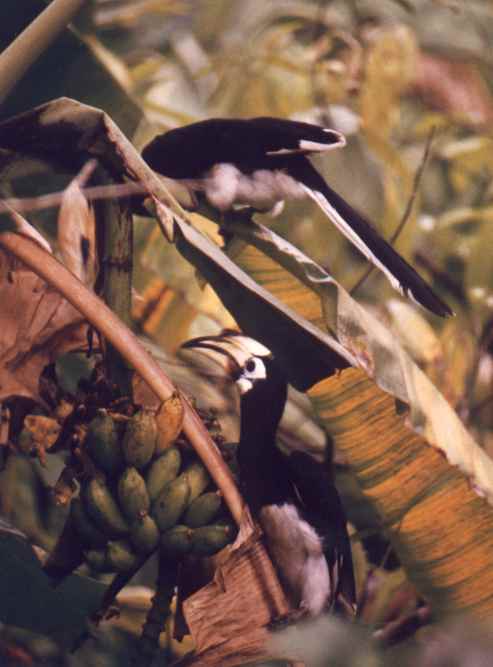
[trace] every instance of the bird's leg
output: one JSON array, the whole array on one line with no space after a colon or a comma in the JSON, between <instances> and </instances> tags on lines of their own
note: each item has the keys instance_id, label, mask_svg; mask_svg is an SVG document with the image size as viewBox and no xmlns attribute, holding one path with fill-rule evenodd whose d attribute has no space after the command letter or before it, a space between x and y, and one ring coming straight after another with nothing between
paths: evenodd
<instances>
[{"instance_id":1,"label":"bird's leg","mask_svg":"<svg viewBox=\"0 0 493 667\"><path fill-rule=\"evenodd\" d=\"M243 208L226 211L221 212L219 227L219 232L226 244L232 240L235 235L232 226L235 225L248 225L251 223L253 215L258 211L251 207L243 207Z\"/></svg>"},{"instance_id":2,"label":"bird's leg","mask_svg":"<svg viewBox=\"0 0 493 667\"><path fill-rule=\"evenodd\" d=\"M223 221L226 226L232 224L243 224L247 225L251 223L254 215L259 212L255 208L248 206L243 207L229 210L223 214Z\"/></svg>"},{"instance_id":3,"label":"bird's leg","mask_svg":"<svg viewBox=\"0 0 493 667\"><path fill-rule=\"evenodd\" d=\"M226 247L230 241L231 242L234 237L234 234L228 230L227 225L226 215L224 211L221 211L218 224L219 228L219 235L223 238L224 244Z\"/></svg>"},{"instance_id":4,"label":"bird's leg","mask_svg":"<svg viewBox=\"0 0 493 667\"><path fill-rule=\"evenodd\" d=\"M216 208L210 204L204 192L196 191L194 195L196 202L195 212L214 221L217 216L217 208Z\"/></svg>"}]
</instances>

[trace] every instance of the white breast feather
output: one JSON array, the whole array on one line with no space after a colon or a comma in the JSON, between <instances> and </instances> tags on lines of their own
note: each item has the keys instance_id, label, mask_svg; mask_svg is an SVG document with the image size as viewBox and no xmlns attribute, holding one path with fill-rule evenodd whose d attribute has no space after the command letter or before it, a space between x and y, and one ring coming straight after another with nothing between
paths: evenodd
<instances>
[{"instance_id":1,"label":"white breast feather","mask_svg":"<svg viewBox=\"0 0 493 667\"><path fill-rule=\"evenodd\" d=\"M210 203L218 209L222 211L229 210L238 199L238 190L241 173L234 165L226 163L222 163L214 166L207 175L205 181L205 194Z\"/></svg>"},{"instance_id":2,"label":"white breast feather","mask_svg":"<svg viewBox=\"0 0 493 667\"><path fill-rule=\"evenodd\" d=\"M323 551L321 539L312 526L301 518L296 507L290 504L286 503L282 505L270 505L263 508L260 513L260 521L265 532L268 549L284 581L288 586L293 597L293 603L307 610L310 615L316 616L322 612L328 601L331 591L329 572L327 564Z\"/></svg>"},{"instance_id":3,"label":"white breast feather","mask_svg":"<svg viewBox=\"0 0 493 667\"><path fill-rule=\"evenodd\" d=\"M308 195L297 181L282 171L257 170L249 174L242 174L238 168L231 164L221 163L213 167L206 176L202 187L210 203L217 208L224 211L230 209L235 203L242 204L247 204L260 210L272 208L276 203L284 200L304 198Z\"/></svg>"}]
</instances>

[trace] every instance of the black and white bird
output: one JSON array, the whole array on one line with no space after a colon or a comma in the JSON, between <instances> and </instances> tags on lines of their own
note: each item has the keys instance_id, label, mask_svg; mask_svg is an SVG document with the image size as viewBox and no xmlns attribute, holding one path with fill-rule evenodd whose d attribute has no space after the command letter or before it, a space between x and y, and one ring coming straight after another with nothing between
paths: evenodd
<instances>
[{"instance_id":1,"label":"black and white bird","mask_svg":"<svg viewBox=\"0 0 493 667\"><path fill-rule=\"evenodd\" d=\"M410 265L375 230L368 221L330 187L308 159L310 155L343 147L347 141L340 132L307 123L268 117L260 117L249 119L210 119L172 130L156 137L143 149L142 156L155 172L181 182L187 189L192 201L197 203L196 193L202 193L211 205L223 213L236 205L247 205L259 210L269 210L285 200L310 198L319 206L331 221L365 257L384 273L393 287L436 315L449 317L452 311Z\"/></svg>"},{"instance_id":2,"label":"black and white bird","mask_svg":"<svg viewBox=\"0 0 493 667\"><path fill-rule=\"evenodd\" d=\"M284 374L269 350L255 340L233 332L224 332L220 335L195 338L182 347L209 350L223 358L229 377L236 382L240 392L240 438L237 453L237 459L242 493L254 516L263 528L268 550L288 594L295 615L316 616L334 606L353 612L355 604L355 589L350 545L346 529L346 521L340 498L326 467L301 450L285 456L276 445L276 433L285 407L288 385Z\"/></svg>"}]
</instances>

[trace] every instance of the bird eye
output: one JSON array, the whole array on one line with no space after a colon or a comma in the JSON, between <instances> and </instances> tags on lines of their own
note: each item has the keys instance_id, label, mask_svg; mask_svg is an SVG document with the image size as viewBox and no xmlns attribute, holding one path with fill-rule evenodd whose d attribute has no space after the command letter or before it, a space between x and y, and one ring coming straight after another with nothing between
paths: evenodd
<instances>
[{"instance_id":1,"label":"bird eye","mask_svg":"<svg viewBox=\"0 0 493 667\"><path fill-rule=\"evenodd\" d=\"M253 358L249 358L251 359L248 359L245 365L245 371L249 373L253 373L256 369L256 360Z\"/></svg>"}]
</instances>

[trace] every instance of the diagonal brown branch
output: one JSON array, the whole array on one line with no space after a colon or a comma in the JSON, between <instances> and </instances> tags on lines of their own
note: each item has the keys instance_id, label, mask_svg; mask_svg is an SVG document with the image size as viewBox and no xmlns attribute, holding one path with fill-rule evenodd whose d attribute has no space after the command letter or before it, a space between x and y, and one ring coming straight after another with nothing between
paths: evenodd
<instances>
[{"instance_id":1,"label":"diagonal brown branch","mask_svg":"<svg viewBox=\"0 0 493 667\"><path fill-rule=\"evenodd\" d=\"M65 28L84 3L84 0L54 0L12 43L0 56L0 103L4 100L29 68Z\"/></svg>"},{"instance_id":2,"label":"diagonal brown branch","mask_svg":"<svg viewBox=\"0 0 493 667\"><path fill-rule=\"evenodd\" d=\"M0 246L15 256L64 296L131 364L162 402L170 397L176 389L171 381L157 363L146 351L136 337L113 312L110 308L85 286L56 259L33 240L23 235L10 232L0 233ZM239 525L244 514L244 504L229 470L199 417L182 394L185 411L183 427L185 433L222 493L234 519Z\"/></svg>"}]
</instances>

